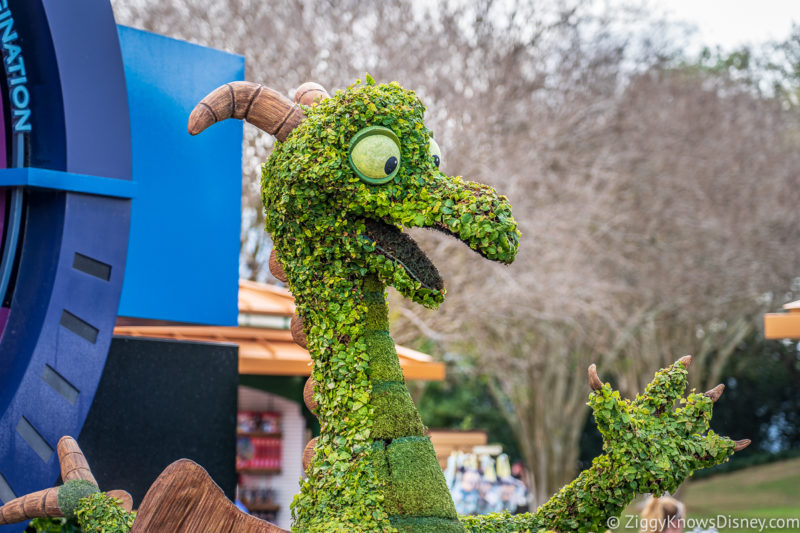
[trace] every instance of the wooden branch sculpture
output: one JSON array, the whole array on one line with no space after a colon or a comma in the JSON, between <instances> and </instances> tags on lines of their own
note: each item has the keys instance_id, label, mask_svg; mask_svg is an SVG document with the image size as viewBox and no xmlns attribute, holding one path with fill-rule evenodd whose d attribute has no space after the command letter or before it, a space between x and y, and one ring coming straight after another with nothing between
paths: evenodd
<instances>
[{"instance_id":1,"label":"wooden branch sculpture","mask_svg":"<svg viewBox=\"0 0 800 533\"><path fill-rule=\"evenodd\" d=\"M182 459L168 466L151 486L142 502L131 529L126 523L111 529L104 529L108 533L198 533L290 533L274 525L251 516L241 511L228 499L203 468L190 460ZM65 436L58 442L57 451L64 484L26 495L9 502L0 508L0 525L10 524L36 518L63 517L74 519L81 499L100 492L86 459L73 437ZM132 507L132 497L124 490L111 490L107 495L118 500L118 505L128 513ZM87 516L87 521L98 517Z\"/></svg>"},{"instance_id":2,"label":"wooden branch sculpture","mask_svg":"<svg viewBox=\"0 0 800 533\"><path fill-rule=\"evenodd\" d=\"M57 454L61 468L61 476L64 484L58 487L52 487L17 498L0 507L0 525L15 523L35 518L54 517L62 517L73 518L80 498L99 492L99 488L86 460L76 441L72 437L66 436L61 438L57 446ZM108 495L119 499L124 510L131 511L132 498L125 490L108 491Z\"/></svg>"},{"instance_id":3,"label":"wooden branch sculpture","mask_svg":"<svg viewBox=\"0 0 800 533\"><path fill-rule=\"evenodd\" d=\"M139 508L131 533L290 533L272 524L256 518L241 511L228 499L203 468L190 460L183 459L173 463L165 469L149 489Z\"/></svg>"}]
</instances>

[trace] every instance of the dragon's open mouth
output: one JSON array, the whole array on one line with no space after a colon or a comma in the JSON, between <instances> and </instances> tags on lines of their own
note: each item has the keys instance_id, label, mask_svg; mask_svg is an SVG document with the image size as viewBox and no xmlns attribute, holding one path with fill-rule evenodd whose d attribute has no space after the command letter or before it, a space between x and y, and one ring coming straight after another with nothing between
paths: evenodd
<instances>
[{"instance_id":1,"label":"dragon's open mouth","mask_svg":"<svg viewBox=\"0 0 800 533\"><path fill-rule=\"evenodd\" d=\"M373 219L366 219L366 237L373 241L377 251L396 263L402 266L411 277L419 282L427 289L441 291L444 287L442 279L436 267L420 248L414 240L395 226Z\"/></svg>"}]
</instances>

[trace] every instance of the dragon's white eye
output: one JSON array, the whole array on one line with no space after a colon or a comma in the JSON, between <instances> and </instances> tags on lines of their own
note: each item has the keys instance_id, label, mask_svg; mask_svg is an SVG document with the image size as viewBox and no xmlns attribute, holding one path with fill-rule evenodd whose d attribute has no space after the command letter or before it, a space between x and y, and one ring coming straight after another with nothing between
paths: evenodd
<instances>
[{"instance_id":1,"label":"dragon's white eye","mask_svg":"<svg viewBox=\"0 0 800 533\"><path fill-rule=\"evenodd\" d=\"M381 126L372 126L363 129L356 133L350 142L349 157L350 164L354 171L363 181L373 184L382 184L391 180L396 174L400 167L400 142L396 135L389 129Z\"/></svg>"}]
</instances>

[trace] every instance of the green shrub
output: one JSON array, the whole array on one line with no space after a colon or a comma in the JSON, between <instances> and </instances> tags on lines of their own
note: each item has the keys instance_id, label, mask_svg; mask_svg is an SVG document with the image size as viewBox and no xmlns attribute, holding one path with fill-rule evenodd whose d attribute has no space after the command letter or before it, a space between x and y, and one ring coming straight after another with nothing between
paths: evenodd
<instances>
[{"instance_id":1,"label":"green shrub","mask_svg":"<svg viewBox=\"0 0 800 533\"><path fill-rule=\"evenodd\" d=\"M82 499L76 513L78 523L84 533L127 533L133 526L136 514L135 512L129 512L122 508L120 500L111 497L106 494L98 492Z\"/></svg>"},{"instance_id":2,"label":"green shrub","mask_svg":"<svg viewBox=\"0 0 800 533\"><path fill-rule=\"evenodd\" d=\"M90 481L78 479L68 481L58 489L58 505L66 518L71 519L75 518L75 514L81 499L95 493L99 492L98 487Z\"/></svg>"},{"instance_id":3,"label":"green shrub","mask_svg":"<svg viewBox=\"0 0 800 533\"><path fill-rule=\"evenodd\" d=\"M63 500L66 505L71 505L75 497L84 492L88 492L87 496L78 498L69 518L39 518L32 520L30 526L38 533L128 533L132 527L137 513L126 511L121 505L121 501L98 491L96 486L82 480L73 480L65 484L59 491L59 507L62 501L62 492L64 492Z\"/></svg>"}]
</instances>

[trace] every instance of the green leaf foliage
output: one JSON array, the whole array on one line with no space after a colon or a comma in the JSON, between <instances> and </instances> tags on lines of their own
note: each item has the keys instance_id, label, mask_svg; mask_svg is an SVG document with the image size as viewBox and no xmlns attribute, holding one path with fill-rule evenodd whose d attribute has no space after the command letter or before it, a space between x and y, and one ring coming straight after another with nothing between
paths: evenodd
<instances>
[{"instance_id":1,"label":"green leaf foliage","mask_svg":"<svg viewBox=\"0 0 800 533\"><path fill-rule=\"evenodd\" d=\"M136 512L130 512L122 508L120 500L111 497L104 493L95 493L82 499L76 513L77 521L83 533L128 533L132 527L136 516Z\"/></svg>"},{"instance_id":2,"label":"green leaf foliage","mask_svg":"<svg viewBox=\"0 0 800 533\"><path fill-rule=\"evenodd\" d=\"M369 77L366 85L355 85L303 110L306 117L284 142L278 142L262 170L262 194L266 223L303 322L313 363L314 397L322 429L312 461L293 504L294 532L443 532L602 531L607 517L618 515L636 493L672 491L695 470L725 461L735 444L707 430L712 401L695 393L682 400L686 371L681 362L658 373L643 395L632 401L623 400L607 384L591 395L589 401L604 439L604 455L533 514L458 518L432 447L402 379L402 372L388 329L384 290L388 284L415 302L435 309L446 296L434 267L398 229L406 227L432 227L451 234L488 259L508 263L514 260L521 236L507 200L490 187L440 173L431 152L431 132L424 126L424 107L415 94L394 83L378 85ZM399 165L383 184L362 180L350 166L349 148L354 135L370 126L387 127L399 142ZM680 398L683 407L673 411L672 406Z\"/></svg>"},{"instance_id":3,"label":"green leaf foliage","mask_svg":"<svg viewBox=\"0 0 800 533\"><path fill-rule=\"evenodd\" d=\"M393 516L415 507L451 530L464 531L455 517L454 508L424 428L405 385L393 341L388 333L385 286L390 284L408 298L434 309L444 300L445 288L427 282L439 275L430 262L416 253L415 245L396 234L385 249L366 229L376 224L397 228L416 226L435 227L450 232L489 259L510 263L516 252L520 235L508 201L489 187L440 173L431 152L431 132L424 126L424 107L415 94L395 84L377 84L369 77L366 85L354 85L305 110L305 118L284 142L278 142L262 170L262 196L267 230L271 235L305 326L316 385L317 412L322 428L315 455L292 507L296 531L411 531L411 525L394 525ZM360 178L350 166L349 151L353 135L372 125L388 128L400 142L400 165L387 183L369 183ZM414 482L401 474L417 463L437 466L418 470ZM390 469L393 459L403 449L412 455L403 456L403 468ZM412 436L423 440L408 448L395 440Z\"/></svg>"},{"instance_id":4,"label":"green leaf foliage","mask_svg":"<svg viewBox=\"0 0 800 533\"><path fill-rule=\"evenodd\" d=\"M99 491L98 487L90 481L79 479L68 481L58 489L58 505L60 509L64 514L67 519L75 518L75 514L81 499Z\"/></svg>"},{"instance_id":5,"label":"green leaf foliage","mask_svg":"<svg viewBox=\"0 0 800 533\"><path fill-rule=\"evenodd\" d=\"M119 499L112 498L105 493L99 492L93 484L79 480L75 480L66 483L59 491L59 506L65 511L61 504L62 498L61 493L65 487L70 486L64 497L64 503L71 503L73 497L83 492L89 495L77 499L69 518L39 518L32 520L30 526L38 533L128 533L131 529L136 516L136 512L128 512L123 508ZM82 481L76 485L75 481Z\"/></svg>"},{"instance_id":6,"label":"green leaf foliage","mask_svg":"<svg viewBox=\"0 0 800 533\"><path fill-rule=\"evenodd\" d=\"M713 402L709 397L693 392L684 398L687 370L681 361L657 373L642 395L631 401L624 399L606 383L600 390L592 392L588 403L603 437L604 454L594 459L592 466L580 474L578 478L563 488L535 512L518 515L500 514L461 518L468 531L477 533L531 531L550 529L561 532L573 531L578 532L605 531L607 518L620 515L624 508L637 494L650 493L658 496L673 491L696 470L709 467L727 461L734 449L734 442L709 430Z\"/></svg>"}]
</instances>

